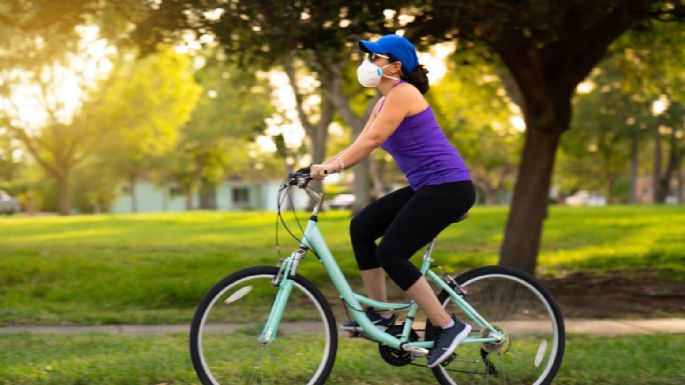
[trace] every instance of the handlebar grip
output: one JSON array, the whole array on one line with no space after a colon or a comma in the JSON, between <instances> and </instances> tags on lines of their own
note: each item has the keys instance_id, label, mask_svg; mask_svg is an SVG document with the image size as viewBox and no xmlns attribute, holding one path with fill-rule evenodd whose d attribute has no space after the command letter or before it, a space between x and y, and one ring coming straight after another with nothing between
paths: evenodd
<instances>
[{"instance_id":1,"label":"handlebar grip","mask_svg":"<svg viewBox=\"0 0 685 385\"><path fill-rule=\"evenodd\" d=\"M305 167L300 169L295 172L297 174L304 174L309 175L310 173L310 167Z\"/></svg>"}]
</instances>

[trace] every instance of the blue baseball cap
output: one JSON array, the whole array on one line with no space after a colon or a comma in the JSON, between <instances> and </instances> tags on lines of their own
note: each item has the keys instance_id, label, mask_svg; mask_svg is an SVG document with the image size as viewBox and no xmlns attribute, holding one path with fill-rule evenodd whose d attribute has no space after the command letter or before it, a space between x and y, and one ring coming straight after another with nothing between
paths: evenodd
<instances>
[{"instance_id":1,"label":"blue baseball cap","mask_svg":"<svg viewBox=\"0 0 685 385\"><path fill-rule=\"evenodd\" d=\"M416 50L413 44L407 39L401 36L394 34L389 34L383 36L374 42L363 40L359 40L359 46L361 50L368 53L373 52L380 54L390 54L395 58L401 62L408 72L412 72L419 64Z\"/></svg>"}]
</instances>

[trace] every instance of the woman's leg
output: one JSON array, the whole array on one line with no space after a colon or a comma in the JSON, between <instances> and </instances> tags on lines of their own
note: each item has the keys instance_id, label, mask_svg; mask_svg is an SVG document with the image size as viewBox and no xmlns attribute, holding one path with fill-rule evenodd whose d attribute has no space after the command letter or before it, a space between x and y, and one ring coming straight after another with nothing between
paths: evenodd
<instances>
[{"instance_id":1,"label":"woman's leg","mask_svg":"<svg viewBox=\"0 0 685 385\"><path fill-rule=\"evenodd\" d=\"M442 327L449 324L451 320L451 316L445 311L427 280L425 277L420 277L406 292L410 298L414 300L427 316L433 325L440 326Z\"/></svg>"},{"instance_id":2,"label":"woman's leg","mask_svg":"<svg viewBox=\"0 0 685 385\"><path fill-rule=\"evenodd\" d=\"M384 196L368 205L353 218L350 223L350 237L356 260L360 269L362 279L369 298L387 303L387 295L385 283L385 272L381 267L376 258L376 240L381 237L391 222L406 203L414 194L412 188L408 186Z\"/></svg>"},{"instance_id":3,"label":"woman's leg","mask_svg":"<svg viewBox=\"0 0 685 385\"><path fill-rule=\"evenodd\" d=\"M363 283L369 298L383 302L388 302L385 278L385 271L380 267L372 269L364 270L360 271ZM379 314L389 314L389 311L378 311Z\"/></svg>"},{"instance_id":4,"label":"woman's leg","mask_svg":"<svg viewBox=\"0 0 685 385\"><path fill-rule=\"evenodd\" d=\"M450 224L470 209L475 200L475 191L470 181L448 183L432 186L424 186L415 193L397 214L389 226L376 250L376 256L380 264L398 286L414 299L434 325L444 326L449 323L451 319L439 303L435 294L417 268L408 259L428 243Z\"/></svg>"}]
</instances>

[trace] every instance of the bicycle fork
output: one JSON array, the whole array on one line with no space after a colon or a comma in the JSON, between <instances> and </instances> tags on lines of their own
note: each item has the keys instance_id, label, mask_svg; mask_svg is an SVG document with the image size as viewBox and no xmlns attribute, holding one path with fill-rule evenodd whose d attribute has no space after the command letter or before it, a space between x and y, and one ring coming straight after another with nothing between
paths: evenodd
<instances>
[{"instance_id":1,"label":"bicycle fork","mask_svg":"<svg viewBox=\"0 0 685 385\"><path fill-rule=\"evenodd\" d=\"M279 271L272 281L273 286L279 287L276 297L268 318L260 336L257 341L263 345L267 345L273 341L277 336L282 316L291 293L294 282L290 277L295 275L300 261L307 252L306 247L302 247L291 254L291 256L281 261Z\"/></svg>"}]
</instances>

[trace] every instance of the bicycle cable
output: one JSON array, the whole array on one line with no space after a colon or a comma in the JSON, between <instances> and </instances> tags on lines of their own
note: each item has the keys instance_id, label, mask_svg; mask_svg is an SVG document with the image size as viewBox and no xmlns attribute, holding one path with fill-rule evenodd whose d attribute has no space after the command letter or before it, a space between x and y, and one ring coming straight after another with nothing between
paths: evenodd
<instances>
[{"instance_id":1,"label":"bicycle cable","mask_svg":"<svg viewBox=\"0 0 685 385\"><path fill-rule=\"evenodd\" d=\"M280 246L278 239L278 228L279 220L285 229L295 241L301 244L301 239L296 236L289 228L281 212L282 205L286 197L289 199L292 213L299 228L302 233L302 237L311 245L312 243L306 235L297 216L296 210L291 195L289 194L291 187L287 182L291 178L291 174L285 178L282 186L279 190L277 197L277 212L278 210L276 225L276 248L281 259ZM310 247L307 247L307 250L311 250L317 259L321 259L317 252ZM284 190L285 192L282 199L280 198Z\"/></svg>"},{"instance_id":2,"label":"bicycle cable","mask_svg":"<svg viewBox=\"0 0 685 385\"><path fill-rule=\"evenodd\" d=\"M278 242L278 228L279 220L285 229L291 236L294 239L299 243L301 241L290 229L287 225L281 212L281 207L287 196L293 216L301 232L304 239L311 245L312 243L306 236L299 220L290 192L291 186L286 182L290 179L290 175L285 178L282 186L279 190L277 197L277 212L278 210L276 225L276 248L278 252L279 258L281 258L280 245ZM358 312L364 313L365 309L358 309L348 302L343 298L341 298L342 301L349 320L351 320L348 309ZM320 260L321 259L314 249L310 247L307 248ZM408 308L412 305L409 304L395 310L403 310ZM281 194L285 191L283 198L281 200Z\"/></svg>"}]
</instances>

